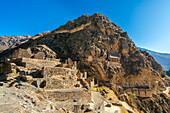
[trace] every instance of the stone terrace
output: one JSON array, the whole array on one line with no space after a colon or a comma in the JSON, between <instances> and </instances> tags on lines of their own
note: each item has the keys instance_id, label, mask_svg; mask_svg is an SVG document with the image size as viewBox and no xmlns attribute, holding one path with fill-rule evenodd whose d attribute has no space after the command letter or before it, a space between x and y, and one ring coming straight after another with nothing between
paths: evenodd
<instances>
[{"instance_id":1,"label":"stone terrace","mask_svg":"<svg viewBox=\"0 0 170 113\"><path fill-rule=\"evenodd\" d=\"M131 92L135 94L137 95L135 96L144 97L142 98L152 97L152 93L153 93L151 89L143 88L137 88L133 87L135 88L132 87L128 88L124 89L124 90L126 93Z\"/></svg>"},{"instance_id":2,"label":"stone terrace","mask_svg":"<svg viewBox=\"0 0 170 113\"><path fill-rule=\"evenodd\" d=\"M72 102L76 99L78 101L82 101L86 103L90 103L91 101L91 91L89 90L85 91L84 89L80 88L74 88L72 89L62 89L50 90L46 90L48 97L49 100L54 101L62 101L71 100Z\"/></svg>"},{"instance_id":3,"label":"stone terrace","mask_svg":"<svg viewBox=\"0 0 170 113\"><path fill-rule=\"evenodd\" d=\"M47 66L51 67L55 67L56 65L61 64L60 61L60 59L50 60L51 59L47 60L39 59L25 58L14 58L9 61L12 62L20 66L24 66L28 68L29 69L33 68L42 69L42 67Z\"/></svg>"}]
</instances>

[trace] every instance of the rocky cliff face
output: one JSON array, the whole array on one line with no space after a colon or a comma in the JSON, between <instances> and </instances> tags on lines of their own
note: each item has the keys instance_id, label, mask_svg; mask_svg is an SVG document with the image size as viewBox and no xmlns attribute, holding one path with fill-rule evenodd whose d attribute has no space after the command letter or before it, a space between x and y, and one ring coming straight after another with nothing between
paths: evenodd
<instances>
[{"instance_id":1,"label":"rocky cliff face","mask_svg":"<svg viewBox=\"0 0 170 113\"><path fill-rule=\"evenodd\" d=\"M97 13L91 16L88 15L84 15L75 20L71 21L55 30L47 34L43 35L39 35L31 38L26 42L15 47L7 50L0 54L1 58L1 62L4 62L6 58L11 58L16 51L21 48L30 55L26 56L32 58L36 55L38 51L42 54L47 54L43 57L48 57L65 59L70 58L75 61L78 61L78 67L81 72L86 71L89 78L93 78L94 77L98 84L106 86L112 88L116 88L113 86L125 87L137 87L144 88L149 87L152 91L154 93L164 90L170 83L169 79L166 74L162 69L161 65L157 63L153 57L147 52L141 50L137 48L132 40L128 36L127 32L122 31L122 29L114 23L110 21L107 17ZM43 48L39 45L45 45L56 53L51 53L47 50L37 49L38 48ZM141 101L137 109L140 109L142 104L141 103L146 103L143 101ZM122 93L119 89L117 94L121 95ZM145 110L150 112L150 109ZM164 109L163 107L160 109Z\"/></svg>"},{"instance_id":2,"label":"rocky cliff face","mask_svg":"<svg viewBox=\"0 0 170 113\"><path fill-rule=\"evenodd\" d=\"M28 35L23 35L25 36L0 36L0 51L2 51L11 47L15 45L20 42L22 42L29 39L30 38L32 37Z\"/></svg>"}]
</instances>

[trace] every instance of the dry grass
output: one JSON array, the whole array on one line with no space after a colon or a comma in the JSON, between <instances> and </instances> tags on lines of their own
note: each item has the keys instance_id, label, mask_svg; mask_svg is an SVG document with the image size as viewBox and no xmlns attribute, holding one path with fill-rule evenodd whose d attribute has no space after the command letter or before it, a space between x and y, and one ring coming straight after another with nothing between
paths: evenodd
<instances>
[{"instance_id":1,"label":"dry grass","mask_svg":"<svg viewBox=\"0 0 170 113\"><path fill-rule=\"evenodd\" d=\"M120 109L121 107L121 113L128 113L128 112L125 108L121 106Z\"/></svg>"}]
</instances>

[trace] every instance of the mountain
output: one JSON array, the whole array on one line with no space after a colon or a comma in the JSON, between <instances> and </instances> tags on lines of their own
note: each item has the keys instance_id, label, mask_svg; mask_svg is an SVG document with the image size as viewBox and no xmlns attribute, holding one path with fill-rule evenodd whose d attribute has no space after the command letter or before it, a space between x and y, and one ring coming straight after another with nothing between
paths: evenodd
<instances>
[{"instance_id":1,"label":"mountain","mask_svg":"<svg viewBox=\"0 0 170 113\"><path fill-rule=\"evenodd\" d=\"M0 52L13 46L20 42L22 42L29 39L30 38L32 37L28 35L23 35L25 36L0 36Z\"/></svg>"},{"instance_id":2,"label":"mountain","mask_svg":"<svg viewBox=\"0 0 170 113\"><path fill-rule=\"evenodd\" d=\"M155 58L155 59L158 63L162 65L163 69L167 71L169 68L170 70L170 54L166 53L161 53L149 50L144 48L138 47L140 49L146 51Z\"/></svg>"},{"instance_id":3,"label":"mountain","mask_svg":"<svg viewBox=\"0 0 170 113\"><path fill-rule=\"evenodd\" d=\"M16 36L8 36L4 35L6 36L0 36L0 52L1 52L7 49L15 46L15 45L23 43L32 37L33 36L28 35L18 36L14 35ZM37 36L42 36L49 33L51 31L45 31L47 32L43 32L36 35Z\"/></svg>"},{"instance_id":4,"label":"mountain","mask_svg":"<svg viewBox=\"0 0 170 113\"><path fill-rule=\"evenodd\" d=\"M24 96L24 98L32 99L34 107L31 108L37 111L37 107L34 101L33 101L35 97L38 101L38 104L46 106L47 102L52 103L49 108L57 110L61 110L66 112L70 111L97 112L109 111L109 109L115 110L114 107L118 107L120 110L114 112L143 112L166 113L170 112L169 109L170 101L167 92L163 92L170 84L170 79L163 70L161 65L155 61L155 59L148 52L138 49L134 43L129 37L127 33L123 31L120 27L103 15L99 13L92 15L84 15L74 20L68 22L64 25L46 34L32 37L28 40L2 52L0 55L1 68L2 72L1 78L5 80L8 78L9 85L5 82L1 84L4 86L20 88L16 90L27 88L33 92L29 93L34 95ZM32 86L35 86L32 90Z\"/></svg>"}]
</instances>

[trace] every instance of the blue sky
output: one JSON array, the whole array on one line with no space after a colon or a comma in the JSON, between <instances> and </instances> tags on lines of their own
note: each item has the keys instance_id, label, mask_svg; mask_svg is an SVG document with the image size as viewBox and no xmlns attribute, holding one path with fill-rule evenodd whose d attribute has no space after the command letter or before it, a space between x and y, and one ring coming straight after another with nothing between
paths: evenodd
<instances>
[{"instance_id":1,"label":"blue sky","mask_svg":"<svg viewBox=\"0 0 170 113\"><path fill-rule=\"evenodd\" d=\"M87 14L91 15L95 13L101 13L107 17L121 27L125 31L127 31L130 37L135 43L138 46L142 47L161 52L170 52L170 0L84 0L86 1L78 0L20 0L0 0L0 36L7 35L11 36L12 35L34 35L46 31L51 31L66 23L66 22L77 18L82 15Z\"/></svg>"}]
</instances>

